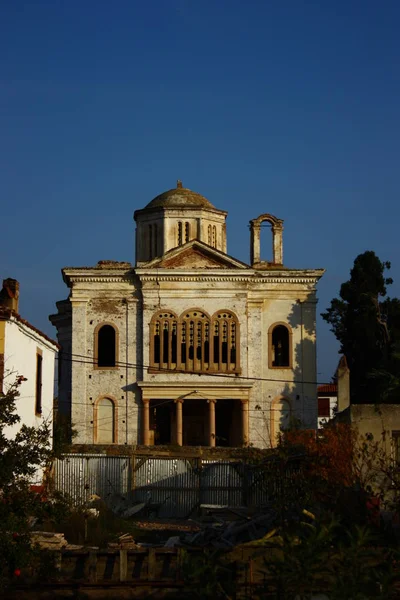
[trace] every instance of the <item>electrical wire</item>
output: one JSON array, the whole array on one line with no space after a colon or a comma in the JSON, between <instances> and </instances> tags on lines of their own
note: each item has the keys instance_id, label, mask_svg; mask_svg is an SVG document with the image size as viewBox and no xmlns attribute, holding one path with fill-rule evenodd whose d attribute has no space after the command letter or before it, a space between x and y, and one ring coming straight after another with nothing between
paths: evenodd
<instances>
[{"instance_id":1,"label":"electrical wire","mask_svg":"<svg viewBox=\"0 0 400 600\"><path fill-rule=\"evenodd\" d=\"M154 366L143 363L132 363L120 361L115 361L115 366L136 369L146 369L151 368L155 371L151 374L157 374L161 373L174 375L181 374L192 375L198 377L208 377L227 378L231 380L236 380L240 379L252 381L262 381L282 383L320 385L327 385L333 382L323 382L302 380L290 379L281 379L261 377L253 376L255 377L246 376L234 373L216 373L210 372L204 373L174 369L155 368ZM72 362L97 366L97 362L89 357L80 354L60 352L64 360ZM78 357L76 358L69 358L71 357Z\"/></svg>"}]
</instances>

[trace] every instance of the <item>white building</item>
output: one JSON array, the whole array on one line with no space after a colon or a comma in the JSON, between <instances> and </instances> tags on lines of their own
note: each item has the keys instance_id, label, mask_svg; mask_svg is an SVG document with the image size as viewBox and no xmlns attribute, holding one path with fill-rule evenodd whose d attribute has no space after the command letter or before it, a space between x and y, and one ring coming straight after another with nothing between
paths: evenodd
<instances>
[{"instance_id":1,"label":"white building","mask_svg":"<svg viewBox=\"0 0 400 600\"><path fill-rule=\"evenodd\" d=\"M134 215L136 223L136 266L127 262L101 261L94 267L63 268L63 278L70 290L69 299L57 303L58 313L49 319L57 327L61 353L59 392L59 410L69 413L78 434L74 442L86 444L157 444L242 446L251 443L262 448L274 444L281 426L287 424L292 416L300 419L306 428L317 428L316 355L316 283L325 271L291 269L283 265L282 221L266 213L251 221L250 265L227 255L226 212L216 208L204 197L184 187L178 182L177 187L158 196ZM263 222L271 224L273 256L269 262L260 258L260 231Z\"/></svg>"},{"instance_id":2,"label":"white building","mask_svg":"<svg viewBox=\"0 0 400 600\"><path fill-rule=\"evenodd\" d=\"M18 311L19 285L15 279L5 279L0 294L0 393L5 393L15 383L17 376L23 376L23 380L19 388L20 395L17 401L17 408L21 421L15 425L7 428L5 433L9 438L13 437L23 424L30 426L37 426L44 421L48 422L52 433L53 412L55 356L58 350L58 344L20 316Z\"/></svg>"},{"instance_id":3,"label":"white building","mask_svg":"<svg viewBox=\"0 0 400 600\"><path fill-rule=\"evenodd\" d=\"M318 386L317 390L318 402L318 428L321 428L329 421L334 417L337 410L338 404L338 388L337 384L325 384Z\"/></svg>"}]
</instances>

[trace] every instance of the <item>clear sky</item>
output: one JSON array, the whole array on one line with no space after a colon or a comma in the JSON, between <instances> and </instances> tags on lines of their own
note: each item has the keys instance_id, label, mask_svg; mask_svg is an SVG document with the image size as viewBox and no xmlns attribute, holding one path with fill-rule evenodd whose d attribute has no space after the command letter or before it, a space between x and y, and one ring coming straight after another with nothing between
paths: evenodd
<instances>
[{"instance_id":1,"label":"clear sky","mask_svg":"<svg viewBox=\"0 0 400 600\"><path fill-rule=\"evenodd\" d=\"M361 0L310 1L294 0L79 0L3 0L0 5L0 194L2 211L0 277L16 277L21 283L20 313L54 338L55 331L47 320L57 301L68 295L59 270L64 266L94 265L99 259L134 260L134 211L182 179L185 186L205 195L216 207L228 210L228 253L249 262L249 220L267 211L285 220L284 263L293 268L325 267L327 271L319 285L319 313L326 308L347 276L356 255L370 248L393 265L391 295L400 295L399 218L400 2ZM329 380L338 360L336 341L320 318L318 322L318 379Z\"/></svg>"}]
</instances>

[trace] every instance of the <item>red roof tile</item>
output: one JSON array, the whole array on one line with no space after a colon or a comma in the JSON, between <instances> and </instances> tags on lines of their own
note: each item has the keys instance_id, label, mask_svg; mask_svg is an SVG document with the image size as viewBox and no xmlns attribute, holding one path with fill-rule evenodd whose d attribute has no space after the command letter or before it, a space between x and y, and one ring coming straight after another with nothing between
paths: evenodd
<instances>
[{"instance_id":1,"label":"red roof tile","mask_svg":"<svg viewBox=\"0 0 400 600\"><path fill-rule=\"evenodd\" d=\"M319 393L332 394L337 394L338 388L337 389L337 384L324 384L317 387L318 395Z\"/></svg>"}]
</instances>

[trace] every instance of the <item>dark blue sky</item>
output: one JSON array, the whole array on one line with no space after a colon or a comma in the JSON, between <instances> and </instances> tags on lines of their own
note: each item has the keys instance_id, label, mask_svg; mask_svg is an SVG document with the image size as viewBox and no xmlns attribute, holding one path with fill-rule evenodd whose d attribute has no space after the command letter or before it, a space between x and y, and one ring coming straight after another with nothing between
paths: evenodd
<instances>
[{"instance_id":1,"label":"dark blue sky","mask_svg":"<svg viewBox=\"0 0 400 600\"><path fill-rule=\"evenodd\" d=\"M133 211L182 179L184 185L206 196L219 208L228 210L228 252L241 260L249 261L249 220L267 211L285 220L284 255L286 266L328 269L319 286L319 313L324 309L347 277L356 254L372 248L383 260L392 260L392 295L400 295L400 258L398 250L399 205L400 5L398 1L339 0L322 2L243 0L55 1L2 0L0 10L0 186L2 213L2 245L0 277L15 277L21 281L21 314L50 335L56 335L46 316L55 310L55 301L68 295L59 273L62 266L94 265L99 259L134 260ZM318 320L319 380L329 380L338 361L336 343L327 326Z\"/></svg>"}]
</instances>

